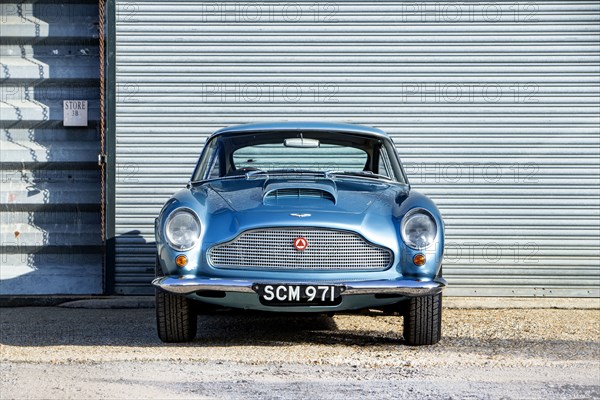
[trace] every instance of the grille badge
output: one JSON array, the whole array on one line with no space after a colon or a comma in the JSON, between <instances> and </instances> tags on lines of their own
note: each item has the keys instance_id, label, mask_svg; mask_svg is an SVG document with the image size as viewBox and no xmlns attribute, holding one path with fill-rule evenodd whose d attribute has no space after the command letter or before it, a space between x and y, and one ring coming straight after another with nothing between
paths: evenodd
<instances>
[{"instance_id":1,"label":"grille badge","mask_svg":"<svg viewBox=\"0 0 600 400\"><path fill-rule=\"evenodd\" d=\"M295 246L296 250L301 251L305 250L308 246L308 242L305 238L301 237L294 239L294 248Z\"/></svg>"}]
</instances>

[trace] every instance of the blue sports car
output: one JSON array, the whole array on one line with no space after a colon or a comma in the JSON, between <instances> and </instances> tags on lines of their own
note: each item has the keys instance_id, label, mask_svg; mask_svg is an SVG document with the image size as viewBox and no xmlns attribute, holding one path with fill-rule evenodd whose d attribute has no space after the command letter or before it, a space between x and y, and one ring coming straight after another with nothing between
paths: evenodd
<instances>
[{"instance_id":1,"label":"blue sports car","mask_svg":"<svg viewBox=\"0 0 600 400\"><path fill-rule=\"evenodd\" d=\"M219 130L208 139L188 185L167 201L155 222L157 257L155 278L157 327L160 339L166 342L182 342L194 339L197 329L197 313L219 307L289 313L345 313L363 309L376 309L403 316L403 336L408 345L436 344L441 338L442 291L446 284L441 271L444 242L444 223L436 206L429 198L411 189L393 143L389 136L379 129L348 124L289 122L241 125Z\"/></svg>"}]
</instances>

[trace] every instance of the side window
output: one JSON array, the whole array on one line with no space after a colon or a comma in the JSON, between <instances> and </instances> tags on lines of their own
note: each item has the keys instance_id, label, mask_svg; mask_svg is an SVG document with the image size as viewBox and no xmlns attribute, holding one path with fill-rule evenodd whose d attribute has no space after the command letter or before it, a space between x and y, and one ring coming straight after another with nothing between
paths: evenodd
<instances>
[{"instance_id":1,"label":"side window","mask_svg":"<svg viewBox=\"0 0 600 400\"><path fill-rule=\"evenodd\" d=\"M209 164L209 168L207 176L207 179L213 179L221 177L220 173L221 169L220 167L220 163L221 145L217 150L213 152L212 157Z\"/></svg>"},{"instance_id":2,"label":"side window","mask_svg":"<svg viewBox=\"0 0 600 400\"><path fill-rule=\"evenodd\" d=\"M390 162L389 161L387 151L386 152L384 148L381 148L380 151L379 156L378 169L377 173L388 177L392 177Z\"/></svg>"}]
</instances>

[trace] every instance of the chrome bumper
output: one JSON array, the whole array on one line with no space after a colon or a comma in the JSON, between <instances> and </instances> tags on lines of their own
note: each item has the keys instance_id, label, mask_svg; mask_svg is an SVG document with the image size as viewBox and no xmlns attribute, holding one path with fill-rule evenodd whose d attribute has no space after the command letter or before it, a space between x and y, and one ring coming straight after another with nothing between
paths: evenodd
<instances>
[{"instance_id":1,"label":"chrome bumper","mask_svg":"<svg viewBox=\"0 0 600 400\"><path fill-rule=\"evenodd\" d=\"M441 292L446 285L446 281L442 278L437 278L431 281L399 280L360 281L340 282L321 282L317 281L311 282L303 282L259 281L252 281L210 278L179 278L167 276L153 279L153 285L166 291L178 294L189 294L200 291L211 291L245 293L256 293L252 288L253 284L260 283L317 285L330 284L341 285L347 287L342 295L385 294L413 297L431 295Z\"/></svg>"}]
</instances>

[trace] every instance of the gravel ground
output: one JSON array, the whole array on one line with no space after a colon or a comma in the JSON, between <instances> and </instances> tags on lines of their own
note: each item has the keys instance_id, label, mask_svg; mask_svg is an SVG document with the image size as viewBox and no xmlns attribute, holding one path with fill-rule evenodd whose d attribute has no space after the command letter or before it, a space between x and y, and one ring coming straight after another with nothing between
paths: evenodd
<instances>
[{"instance_id":1,"label":"gravel ground","mask_svg":"<svg viewBox=\"0 0 600 400\"><path fill-rule=\"evenodd\" d=\"M443 341L434 346L414 348L403 345L400 318L375 314L303 317L251 314L199 316L199 333L195 342L184 345L164 345L156 338L153 309L92 310L59 308L0 308L0 399L103 398L221 398L246 399L289 398L502 399L600 399L600 310L521 309L478 310L444 309Z\"/></svg>"}]
</instances>

